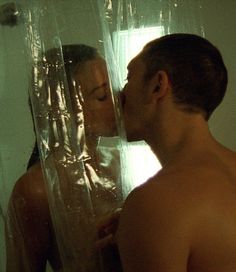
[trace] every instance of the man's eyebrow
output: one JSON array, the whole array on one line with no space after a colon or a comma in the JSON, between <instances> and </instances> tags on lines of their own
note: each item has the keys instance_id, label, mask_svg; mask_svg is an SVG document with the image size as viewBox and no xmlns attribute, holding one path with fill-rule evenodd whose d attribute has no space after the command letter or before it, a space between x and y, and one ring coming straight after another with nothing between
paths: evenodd
<instances>
[{"instance_id":1,"label":"man's eyebrow","mask_svg":"<svg viewBox=\"0 0 236 272\"><path fill-rule=\"evenodd\" d=\"M103 82L103 83L95 87L90 90L89 90L88 94L90 95L96 91L97 90L101 88L107 87L108 86L108 82Z\"/></svg>"}]
</instances>

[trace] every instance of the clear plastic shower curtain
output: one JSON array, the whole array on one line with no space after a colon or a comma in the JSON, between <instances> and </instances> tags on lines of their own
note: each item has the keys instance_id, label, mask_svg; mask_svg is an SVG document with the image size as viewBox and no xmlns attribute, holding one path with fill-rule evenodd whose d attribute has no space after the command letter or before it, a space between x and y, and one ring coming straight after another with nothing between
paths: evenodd
<instances>
[{"instance_id":1,"label":"clear plastic shower curtain","mask_svg":"<svg viewBox=\"0 0 236 272\"><path fill-rule=\"evenodd\" d=\"M99 220L110 212L121 206L123 197L121 181L120 152L120 144L116 114L114 104L115 99L108 76L107 65L103 56L102 32L99 23L97 3L93 1L70 1L69 6L67 1L21 1L21 14L25 25L26 49L29 60L29 70L30 97L38 145L40 152L43 173L46 181L46 189L53 225L62 265L63 271L108 271L107 266L102 263L100 253L94 249L97 237L96 225ZM25 235L24 226L19 223L18 204L25 206L25 199L20 199L15 207L15 214L11 214L7 221L8 235L8 248L12 248L17 250L18 246L15 242L15 236L21 236L21 242L24 243ZM30 252L25 249L22 255L26 260L30 258ZM24 267L30 271L34 269L30 261ZM12 262L8 261L8 265L15 269L14 258ZM68 32L75 36L69 38ZM65 19L73 21L67 23ZM38 222L39 225L46 222Z\"/></svg>"},{"instance_id":2,"label":"clear plastic shower curtain","mask_svg":"<svg viewBox=\"0 0 236 272\"><path fill-rule=\"evenodd\" d=\"M129 0L119 1L105 0L104 3L105 10L103 15L106 19L107 24L109 28L114 50L114 55L121 74L121 78L124 82L126 71L125 72L126 66L130 59L136 55L148 41L170 33L193 33L204 36L204 30L201 13L202 5L200 0L193 1L191 0L151 0L147 1L137 0Z\"/></svg>"},{"instance_id":3,"label":"clear plastic shower curtain","mask_svg":"<svg viewBox=\"0 0 236 272\"><path fill-rule=\"evenodd\" d=\"M119 267L110 266L114 256L105 257L93 247L98 236L96 225L99 220L121 206L129 191L135 186L143 182L160 168L160 165L144 142L127 143L122 116L122 111L119 100L119 93L123 87L126 76L126 67L131 58L135 56L147 42L162 35L175 32L190 32L203 35L203 27L200 16L201 6L200 1L180 0L151 0L147 1L135 0L83 0L77 1L49 0L22 0L18 4L24 28L26 51L29 62L29 74L30 98L40 156L52 221L62 265L62 271L82 271L86 272L103 271L119 271ZM7 217L8 241L14 249L14 234L16 229L22 243L24 243L25 234L18 222L17 208L14 215ZM24 255L25 271L33 271L26 250ZM12 267L17 271L17 264L13 259Z\"/></svg>"},{"instance_id":4,"label":"clear plastic shower curtain","mask_svg":"<svg viewBox=\"0 0 236 272\"><path fill-rule=\"evenodd\" d=\"M79 37L76 45L72 44L63 45L61 39L61 32L65 26L60 24L64 16L63 1L25 1L24 17L26 22L26 31L29 53L32 61L33 73L32 90L30 95L33 107L34 119L44 172L47 182L48 199L58 246L63 268L63 271L104 271L108 269L102 264L100 254L94 250L94 244L97 236L96 222L108 213L121 206L122 200L122 188L121 184L119 140L114 105L114 97L108 77L107 66L102 57L103 46L99 36L101 32L100 25L96 17L97 5L94 1L84 1L73 5L78 15L76 33ZM98 49L101 53L93 50Z\"/></svg>"}]
</instances>

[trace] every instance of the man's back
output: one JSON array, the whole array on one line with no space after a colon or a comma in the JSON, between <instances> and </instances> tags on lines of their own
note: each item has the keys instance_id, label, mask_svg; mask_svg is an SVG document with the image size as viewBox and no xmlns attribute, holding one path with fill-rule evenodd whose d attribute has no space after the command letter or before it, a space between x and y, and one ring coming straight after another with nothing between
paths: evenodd
<instances>
[{"instance_id":1,"label":"man's back","mask_svg":"<svg viewBox=\"0 0 236 272\"><path fill-rule=\"evenodd\" d=\"M232 152L220 146L211 153L202 154L202 162L196 163L196 167L192 166L188 177L191 179L185 182L189 182L190 196L195 197L196 201L192 206L189 198L189 204L193 211L193 220L194 224L192 228L193 237L188 265L189 271L216 271L223 271L227 272L236 271L236 166L236 155Z\"/></svg>"},{"instance_id":2,"label":"man's back","mask_svg":"<svg viewBox=\"0 0 236 272\"><path fill-rule=\"evenodd\" d=\"M118 234L119 245L123 255L127 254L129 264L131 259L135 262L136 271L170 271L207 272L211 271L218 272L222 271L227 272L236 271L236 155L215 142L209 148L196 151L186 150L150 180L131 194L126 203L122 217ZM129 241L123 241L123 237L130 237ZM131 240L136 242L126 247ZM132 258L130 254L128 251L132 251Z\"/></svg>"}]
</instances>

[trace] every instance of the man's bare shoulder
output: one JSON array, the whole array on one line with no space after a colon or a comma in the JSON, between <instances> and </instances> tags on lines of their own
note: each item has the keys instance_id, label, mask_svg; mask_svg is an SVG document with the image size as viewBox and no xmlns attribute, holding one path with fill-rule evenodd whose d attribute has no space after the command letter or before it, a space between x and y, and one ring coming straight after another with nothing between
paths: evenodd
<instances>
[{"instance_id":1,"label":"man's bare shoulder","mask_svg":"<svg viewBox=\"0 0 236 272\"><path fill-rule=\"evenodd\" d=\"M152 213L158 215L164 213L169 219L177 220L189 218L195 221L196 217L192 218L195 214L203 213L208 216L206 207L210 208L212 213L224 209L229 211L229 206L236 211L236 156L234 152L220 147L219 152L213 153L209 152L202 156L191 157L184 160L179 160L163 168L154 176L142 185L137 188L130 194L125 203L124 210L133 215L132 211L145 209L145 213Z\"/></svg>"},{"instance_id":2,"label":"man's bare shoulder","mask_svg":"<svg viewBox=\"0 0 236 272\"><path fill-rule=\"evenodd\" d=\"M198 160L190 160L183 164L177 164L170 167L163 168L160 172L145 183L131 192L126 201L122 212L117 237L124 263L128 268L132 266L132 269L127 271L155 271L158 267L160 271L165 269L163 261L165 259L169 267L167 271L185 271L188 263L195 267L199 267L198 271L205 271L208 267L212 267L212 271L219 271L217 266L221 267L225 258L232 260L236 251L236 246L231 237L235 237L236 221L236 184L234 171L233 169L234 159L229 158L229 162L223 162L221 158L214 158L210 156L199 163ZM204 260L218 259L218 264L209 263ZM142 263L146 264L152 259L152 264L148 267L144 265L142 270ZM137 259L143 260L138 265L134 264ZM218 233L224 234L224 239L222 240ZM215 244L214 250L210 247ZM191 261L188 256L192 256ZM212 256L208 255L211 251Z\"/></svg>"},{"instance_id":3,"label":"man's bare shoulder","mask_svg":"<svg viewBox=\"0 0 236 272\"><path fill-rule=\"evenodd\" d=\"M189 243L191 234L191 222L193 219L193 213L188 209L186 204L188 195L185 189L181 189L176 185L171 186L171 182L172 176L166 174L160 173L144 184L133 190L125 202L121 215L117 236L118 243L122 258L122 262L124 265L124 271L155 271L185 271L187 260L189 253L190 247ZM168 262L169 270L165 266Z\"/></svg>"},{"instance_id":4,"label":"man's bare shoulder","mask_svg":"<svg viewBox=\"0 0 236 272\"><path fill-rule=\"evenodd\" d=\"M172 210L172 216L180 218L178 212L182 212L183 217L184 216L183 212L191 214L190 208L192 207L188 205L192 203L194 198L195 198L197 202L196 194L200 194L201 189L197 184L197 182L195 186L193 181L189 182L189 176L186 172L176 171L168 171L162 170L146 182L132 191L125 202L124 209L131 212L133 210L141 210L145 209L145 213L152 213L152 215L156 214L157 217L163 211L168 211L168 215L167 213L166 216L171 216L171 212Z\"/></svg>"}]
</instances>

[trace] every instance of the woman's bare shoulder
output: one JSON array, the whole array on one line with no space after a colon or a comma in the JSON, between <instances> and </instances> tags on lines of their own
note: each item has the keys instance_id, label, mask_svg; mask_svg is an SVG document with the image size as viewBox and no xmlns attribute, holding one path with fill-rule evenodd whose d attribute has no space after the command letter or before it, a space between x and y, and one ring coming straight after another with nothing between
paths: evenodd
<instances>
[{"instance_id":1,"label":"woman's bare shoulder","mask_svg":"<svg viewBox=\"0 0 236 272\"><path fill-rule=\"evenodd\" d=\"M13 200L16 200L20 198L24 198L27 201L29 201L36 204L37 203L43 203L46 201L47 204L47 197L43 174L42 169L40 163L37 163L28 169L26 173L19 178L16 182L14 186L11 198L13 198Z\"/></svg>"}]
</instances>

